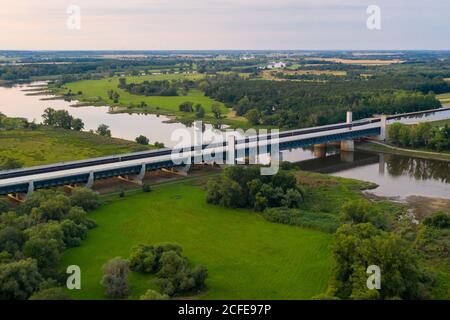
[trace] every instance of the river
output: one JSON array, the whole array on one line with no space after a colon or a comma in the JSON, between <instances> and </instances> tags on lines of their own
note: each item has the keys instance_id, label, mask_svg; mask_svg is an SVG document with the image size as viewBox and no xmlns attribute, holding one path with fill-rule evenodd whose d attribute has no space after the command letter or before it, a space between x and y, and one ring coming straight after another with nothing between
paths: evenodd
<instances>
[{"instance_id":1,"label":"river","mask_svg":"<svg viewBox=\"0 0 450 320\"><path fill-rule=\"evenodd\" d=\"M341 155L337 149L330 147L325 150L300 149L283 152L283 159L294 162L301 161L300 165L303 169L328 173L333 175L364 180L376 183L380 186L371 192L379 196L397 197L403 199L415 195L450 199L450 162L415 158L405 156L389 155L367 152L356 152L350 155ZM176 144L171 137L173 132L178 129L184 129L193 130L180 123L168 123L169 117L146 114L111 114L108 107L70 107L74 103L61 100L40 100L46 96L27 95L26 89L31 88L27 85L9 87L0 87L0 112L10 117L22 117L40 122L43 111L48 107L58 110L67 110L75 117L82 119L85 124L85 130L95 130L101 123L109 126L114 137L132 140L141 134L147 136L151 142L162 142L167 146L172 146ZM421 120L435 120L450 118L450 111L421 116ZM410 123L418 119L410 118L403 121Z\"/></svg>"}]
</instances>

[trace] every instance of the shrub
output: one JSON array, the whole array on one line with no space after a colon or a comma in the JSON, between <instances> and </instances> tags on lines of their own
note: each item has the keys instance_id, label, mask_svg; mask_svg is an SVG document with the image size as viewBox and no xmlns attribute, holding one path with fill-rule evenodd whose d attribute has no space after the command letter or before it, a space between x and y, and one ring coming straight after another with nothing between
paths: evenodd
<instances>
[{"instance_id":1,"label":"shrub","mask_svg":"<svg viewBox=\"0 0 450 320\"><path fill-rule=\"evenodd\" d=\"M143 272L152 273L157 271L158 265L157 256L155 253L154 248L155 247L142 244L135 246L131 249L131 253L129 258L131 270L139 272Z\"/></svg>"},{"instance_id":2,"label":"shrub","mask_svg":"<svg viewBox=\"0 0 450 320\"><path fill-rule=\"evenodd\" d=\"M423 223L424 225L440 229L443 229L450 228L450 213L438 212L436 213L435 213L431 216L424 219Z\"/></svg>"},{"instance_id":3,"label":"shrub","mask_svg":"<svg viewBox=\"0 0 450 320\"><path fill-rule=\"evenodd\" d=\"M145 136L141 135L137 137L136 137L135 141L139 144L144 145L148 145L149 143L149 139Z\"/></svg>"},{"instance_id":4,"label":"shrub","mask_svg":"<svg viewBox=\"0 0 450 320\"><path fill-rule=\"evenodd\" d=\"M143 192L147 193L152 191L152 189L150 185L148 184L143 184L142 188Z\"/></svg>"},{"instance_id":5,"label":"shrub","mask_svg":"<svg viewBox=\"0 0 450 320\"><path fill-rule=\"evenodd\" d=\"M36 260L30 259L23 259L25 260L16 261L2 265L0 269L0 300L21 300L28 299L32 293L37 290L42 279L41 275L39 274Z\"/></svg>"},{"instance_id":6,"label":"shrub","mask_svg":"<svg viewBox=\"0 0 450 320\"><path fill-rule=\"evenodd\" d=\"M128 278L129 268L129 262L119 257L117 257L107 262L103 267L104 276L103 276L101 284L105 287L105 293L107 297L115 299L122 299L127 297L129 293L129 282Z\"/></svg>"},{"instance_id":7,"label":"shrub","mask_svg":"<svg viewBox=\"0 0 450 320\"><path fill-rule=\"evenodd\" d=\"M90 211L95 209L99 207L100 203L99 194L87 188L76 188L72 190L72 193L70 198L71 202L71 205L83 208L86 211Z\"/></svg>"},{"instance_id":8,"label":"shrub","mask_svg":"<svg viewBox=\"0 0 450 320\"><path fill-rule=\"evenodd\" d=\"M71 300L71 299L65 291L61 288L48 288L50 289L45 289L37 292L32 295L29 299L30 300L47 300L45 301L52 300L60 301L65 300Z\"/></svg>"},{"instance_id":9,"label":"shrub","mask_svg":"<svg viewBox=\"0 0 450 320\"><path fill-rule=\"evenodd\" d=\"M145 294L140 297L140 300L168 300L169 298L169 296L165 295L153 290L147 290Z\"/></svg>"}]
</instances>

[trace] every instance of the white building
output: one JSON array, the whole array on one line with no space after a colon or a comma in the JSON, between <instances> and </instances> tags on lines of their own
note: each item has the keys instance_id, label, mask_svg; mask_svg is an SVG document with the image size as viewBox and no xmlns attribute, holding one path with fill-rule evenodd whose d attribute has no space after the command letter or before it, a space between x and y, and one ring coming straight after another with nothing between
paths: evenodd
<instances>
[{"instance_id":1,"label":"white building","mask_svg":"<svg viewBox=\"0 0 450 320\"><path fill-rule=\"evenodd\" d=\"M275 69L284 68L286 67L286 63L282 62L272 62L265 68L270 69Z\"/></svg>"}]
</instances>

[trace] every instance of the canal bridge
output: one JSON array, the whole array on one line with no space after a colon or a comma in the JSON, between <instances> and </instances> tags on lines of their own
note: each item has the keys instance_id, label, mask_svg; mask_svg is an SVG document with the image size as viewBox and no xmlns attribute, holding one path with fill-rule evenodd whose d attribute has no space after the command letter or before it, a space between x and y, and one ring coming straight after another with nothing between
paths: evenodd
<instances>
[{"instance_id":1,"label":"canal bridge","mask_svg":"<svg viewBox=\"0 0 450 320\"><path fill-rule=\"evenodd\" d=\"M67 185L84 185L91 188L95 180L127 176L131 182L141 183L147 171L153 171L163 169L170 169L182 166L186 163L208 163L207 158L213 158L218 155L225 159L233 159L231 164L241 156L247 157L251 156L252 150L264 150L268 153L272 152L272 145L276 145L280 151L335 142L341 142L341 150L353 152L353 140L370 137L382 140L386 139L386 129L387 121L400 116L383 116L356 121L352 121L352 112L347 112L347 122L324 126L286 131L275 134L256 135L243 138L230 137L225 141L219 143L183 148L183 152L174 153L173 149L165 148L156 150L119 155L34 167L5 171L0 171L0 195L25 194L30 195L34 190Z\"/></svg>"}]
</instances>

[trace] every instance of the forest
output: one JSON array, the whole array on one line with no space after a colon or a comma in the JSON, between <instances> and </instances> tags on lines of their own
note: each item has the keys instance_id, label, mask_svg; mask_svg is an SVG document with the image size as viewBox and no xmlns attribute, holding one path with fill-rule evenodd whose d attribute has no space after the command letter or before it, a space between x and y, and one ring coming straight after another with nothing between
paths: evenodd
<instances>
[{"instance_id":1,"label":"forest","mask_svg":"<svg viewBox=\"0 0 450 320\"><path fill-rule=\"evenodd\" d=\"M394 78L380 78L354 81L348 80L321 82L309 82L250 80L234 75L222 75L214 77L208 77L206 81L205 94L232 107L239 116L245 115L250 116L254 124L274 125L284 128L292 128L322 125L345 121L345 111L351 109L354 113L355 119L359 119L382 113L391 114L417 111L436 108L441 106L431 88L439 88L439 92L449 90L447 84L438 80L425 81L421 78L408 78L408 81L400 81Z\"/></svg>"}]
</instances>

